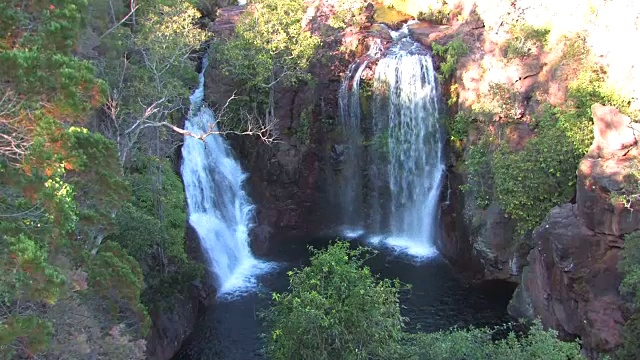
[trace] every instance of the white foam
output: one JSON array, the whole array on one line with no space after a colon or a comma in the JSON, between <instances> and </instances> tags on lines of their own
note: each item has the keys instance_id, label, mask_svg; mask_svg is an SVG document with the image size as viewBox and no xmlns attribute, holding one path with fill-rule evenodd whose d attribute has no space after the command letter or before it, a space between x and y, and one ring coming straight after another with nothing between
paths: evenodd
<instances>
[{"instance_id":1,"label":"white foam","mask_svg":"<svg viewBox=\"0 0 640 360\"><path fill-rule=\"evenodd\" d=\"M361 228L349 227L343 227L340 231L340 236L347 239L352 239L357 238L361 236L365 233L365 230Z\"/></svg>"}]
</instances>

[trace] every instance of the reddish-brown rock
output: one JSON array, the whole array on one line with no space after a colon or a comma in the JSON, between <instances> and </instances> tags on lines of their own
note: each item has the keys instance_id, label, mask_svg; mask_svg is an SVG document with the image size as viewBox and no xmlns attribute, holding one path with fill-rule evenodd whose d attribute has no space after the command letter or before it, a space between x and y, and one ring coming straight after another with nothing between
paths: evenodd
<instances>
[{"instance_id":1,"label":"reddish-brown rock","mask_svg":"<svg viewBox=\"0 0 640 360\"><path fill-rule=\"evenodd\" d=\"M628 116L621 114L615 107L593 104L592 109L594 124L594 141L587 155L581 162L578 169L577 202L579 215L590 229L599 233L609 234L619 236L640 229L640 213L634 210L640 206L640 202L634 201L630 203L621 201L612 201L612 194L623 194L625 187L629 186L627 178L636 168L635 164L640 154L637 144L640 133L640 124L634 124Z\"/></svg>"},{"instance_id":2,"label":"reddish-brown rock","mask_svg":"<svg viewBox=\"0 0 640 360\"><path fill-rule=\"evenodd\" d=\"M631 148L637 145L640 138L640 124L633 123L629 117L621 113L615 107L598 104L594 104L591 108L594 122L594 140L587 156L589 158L608 158L616 156L628 155L626 150ZM633 154L637 154L637 149ZM621 149L624 153L620 153Z\"/></svg>"},{"instance_id":3,"label":"reddish-brown rock","mask_svg":"<svg viewBox=\"0 0 640 360\"><path fill-rule=\"evenodd\" d=\"M510 313L515 316L532 318L540 317L544 325L556 329L566 338L579 336L587 349L601 351L611 351L621 343L621 332L624 321L623 317L624 303L617 292L622 277L616 269L620 248L622 244L621 240L614 236L599 234L591 230L579 219L575 205L566 204L552 209L544 221L533 233L534 248L529 255L529 265L524 271L521 284L518 288L509 306Z\"/></svg>"},{"instance_id":4,"label":"reddish-brown rock","mask_svg":"<svg viewBox=\"0 0 640 360\"><path fill-rule=\"evenodd\" d=\"M246 6L231 6L229 7L222 8L217 11L216 20L209 26L208 30L215 34L219 37L228 38L232 36L235 30L235 25L239 18L246 10Z\"/></svg>"},{"instance_id":5,"label":"reddish-brown rock","mask_svg":"<svg viewBox=\"0 0 640 360\"><path fill-rule=\"evenodd\" d=\"M612 200L612 194L618 193L622 194L626 185L625 178L632 170L635 161L634 157L623 156L604 159L598 159L586 158L581 161L578 171L577 198L578 213L588 227L596 232L618 236L640 229L640 212L636 211L640 205L637 200L628 203Z\"/></svg>"},{"instance_id":6,"label":"reddish-brown rock","mask_svg":"<svg viewBox=\"0 0 640 360\"><path fill-rule=\"evenodd\" d=\"M627 306L618 291L622 276L617 269L619 253L623 245L622 236L640 229L640 218L635 210L640 204L636 201L619 201L614 195L624 196L626 187L632 186L627 177L633 170L639 154L637 147L637 126L626 116L621 114L614 108L597 104L592 107L594 119L594 141L587 156L581 161L577 174L576 205L566 204L552 209L545 220L533 233L533 249L529 255L529 266L524 269L521 283L508 308L513 316L529 318L540 317L544 325L557 329L566 337L580 337L588 353L609 352L621 344L621 332L625 319L623 315Z\"/></svg>"}]
</instances>

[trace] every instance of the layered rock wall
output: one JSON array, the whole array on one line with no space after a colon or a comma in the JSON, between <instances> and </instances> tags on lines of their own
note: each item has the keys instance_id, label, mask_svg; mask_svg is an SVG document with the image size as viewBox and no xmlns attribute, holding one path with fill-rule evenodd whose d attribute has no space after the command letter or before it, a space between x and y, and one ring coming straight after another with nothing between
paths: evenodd
<instances>
[{"instance_id":1,"label":"layered rock wall","mask_svg":"<svg viewBox=\"0 0 640 360\"><path fill-rule=\"evenodd\" d=\"M539 316L544 325L558 330L566 337L580 337L586 349L592 353L613 351L622 342L621 332L629 309L618 290L622 277L617 268L620 251L624 246L624 235L640 229L640 217L635 210L639 204L635 201L627 202L616 199L615 194L624 192L625 188L633 185L627 182L627 177L635 168L640 155L637 143L640 134L627 116L622 115L614 108L595 104L592 109L594 116L595 140L589 152L582 161L577 174L578 178L576 204L567 204L554 208L540 226L535 229L532 236L534 249L528 255L529 265L523 271L522 280L509 307L510 313L516 317L533 319Z\"/></svg>"}]
</instances>

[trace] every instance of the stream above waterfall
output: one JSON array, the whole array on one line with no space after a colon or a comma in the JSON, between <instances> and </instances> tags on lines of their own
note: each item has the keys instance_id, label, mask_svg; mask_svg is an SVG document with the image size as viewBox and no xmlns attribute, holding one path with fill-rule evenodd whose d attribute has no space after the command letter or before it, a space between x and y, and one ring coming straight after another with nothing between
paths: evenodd
<instances>
[{"instance_id":1,"label":"stream above waterfall","mask_svg":"<svg viewBox=\"0 0 640 360\"><path fill-rule=\"evenodd\" d=\"M400 294L402 315L410 319L406 324L406 330L412 332L431 332L455 327L480 326L497 326L511 320L506 311L506 307L514 289L513 284L502 282L487 282L477 286L468 285L456 276L455 270L438 255L420 263L412 260L416 258L404 256L387 248L383 248L366 263L374 273L383 278L397 279L412 286ZM266 260L283 264L278 270L260 276L258 291L230 301L218 301L202 314L196 327L174 360L206 359L237 360L264 359L261 350L263 346L262 334L266 332L259 317L260 311L268 308L272 292L285 292L289 286L287 270L309 264L308 245L318 248L326 247L334 237L325 237L309 240L304 239L272 241L269 252L265 256ZM353 246L368 246L363 237L352 241Z\"/></svg>"}]
</instances>

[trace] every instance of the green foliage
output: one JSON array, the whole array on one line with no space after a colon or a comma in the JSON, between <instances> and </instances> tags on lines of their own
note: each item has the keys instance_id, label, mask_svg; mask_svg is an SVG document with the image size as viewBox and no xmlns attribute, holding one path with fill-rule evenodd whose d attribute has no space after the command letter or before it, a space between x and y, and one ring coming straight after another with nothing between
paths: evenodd
<instances>
[{"instance_id":1,"label":"green foliage","mask_svg":"<svg viewBox=\"0 0 640 360\"><path fill-rule=\"evenodd\" d=\"M525 23L517 23L510 28L509 31L511 37L505 42L503 50L506 58L510 60L528 56L535 52L537 48L542 48L547 45L550 29L545 27L535 27Z\"/></svg>"},{"instance_id":2,"label":"green foliage","mask_svg":"<svg viewBox=\"0 0 640 360\"><path fill-rule=\"evenodd\" d=\"M377 151L384 155L388 155L390 150L389 133L389 129L387 128L382 130L373 136L371 140L362 142L364 146L371 146L373 150Z\"/></svg>"},{"instance_id":3,"label":"green foliage","mask_svg":"<svg viewBox=\"0 0 640 360\"><path fill-rule=\"evenodd\" d=\"M66 177L68 182L74 189L79 221L77 229L78 238L84 240L87 248L93 249L97 247L104 237L115 230L113 213L118 211L124 201L128 200L130 193L130 189L122 177L115 144L100 134L90 132L83 128L73 127L67 130L67 140L69 144L69 153L70 161L67 167L74 169L68 172Z\"/></svg>"},{"instance_id":4,"label":"green foliage","mask_svg":"<svg viewBox=\"0 0 640 360\"><path fill-rule=\"evenodd\" d=\"M148 215L156 217L162 224L161 230L167 237L166 242L162 242L163 252L168 256L183 260L187 258L184 249L184 234L187 217L185 207L186 201L182 183L177 174L173 172L170 162L166 159L161 159L153 157L143 159L136 167L134 172L128 176L134 189L134 198L133 205L143 211Z\"/></svg>"},{"instance_id":5,"label":"green foliage","mask_svg":"<svg viewBox=\"0 0 640 360\"><path fill-rule=\"evenodd\" d=\"M575 172L581 157L574 149L562 128L556 124L553 114L547 110L538 121L539 125L536 133L536 137L528 141L524 149L517 151L510 150L507 145L501 146L494 154L492 163L497 200L501 203L508 214L518 221L519 230L521 234L536 227L545 217L550 209L559 204L569 201L573 195L575 183Z\"/></svg>"},{"instance_id":6,"label":"green foliage","mask_svg":"<svg viewBox=\"0 0 640 360\"><path fill-rule=\"evenodd\" d=\"M538 321L523 334L510 333L505 337L507 327L491 330L487 329L451 330L427 334L411 334L402 332L404 318L400 315L398 298L399 282L376 279L363 264L365 249L351 250L346 242L339 242L322 251L314 250L311 266L290 272L290 292L273 295L274 305L267 314L271 332L267 340L267 354L274 359L344 359L417 360L421 359L440 360L494 360L581 359L579 342L566 343L559 341L555 331L545 331Z\"/></svg>"},{"instance_id":7,"label":"green foliage","mask_svg":"<svg viewBox=\"0 0 640 360\"><path fill-rule=\"evenodd\" d=\"M104 242L89 264L89 286L96 293L108 301L106 305L111 308L112 315L120 320L129 322L133 320L141 335L146 335L149 329L150 321L146 308L140 302L141 295L144 285L142 272L136 260L128 254L119 244L111 242Z\"/></svg>"},{"instance_id":8,"label":"green foliage","mask_svg":"<svg viewBox=\"0 0 640 360\"><path fill-rule=\"evenodd\" d=\"M474 120L474 117L472 113L468 111L460 111L452 118L447 118L446 124L452 141L464 141L467 137L469 129Z\"/></svg>"},{"instance_id":9,"label":"green foliage","mask_svg":"<svg viewBox=\"0 0 640 360\"><path fill-rule=\"evenodd\" d=\"M630 234L625 235L624 243L624 247L621 253L621 259L618 264L618 269L623 273L624 277L620 287L621 293L632 296L633 310L633 315L626 322L623 333L623 346L615 353L615 359L637 359L640 355L640 345L637 340L640 333L640 314L638 311L640 308L640 232L635 232Z\"/></svg>"},{"instance_id":10,"label":"green foliage","mask_svg":"<svg viewBox=\"0 0 640 360\"><path fill-rule=\"evenodd\" d=\"M605 81L605 75L603 69L597 66L586 64L581 70L576 78L569 85L568 97L569 103L564 107L560 109L557 113L559 124L564 130L577 152L582 155L586 154L593 140L593 123L591 111L591 106L596 103L614 106L624 113L628 112L630 101L606 86Z\"/></svg>"},{"instance_id":11,"label":"green foliage","mask_svg":"<svg viewBox=\"0 0 640 360\"><path fill-rule=\"evenodd\" d=\"M634 303L637 308L640 303L640 232L635 232L625 236L624 242L625 246L621 254L621 259L618 265L619 269L625 276L620 288L621 292L635 296L634 297Z\"/></svg>"},{"instance_id":12,"label":"green foliage","mask_svg":"<svg viewBox=\"0 0 640 360\"><path fill-rule=\"evenodd\" d=\"M149 0L136 11L136 26L116 26L106 19L124 18L130 10L121 2L114 1L106 7L103 0L90 0L90 32L103 36L100 42L101 56L95 61L98 73L108 86L109 101L101 123L102 133L118 144L118 153L122 167L139 152L165 157L168 153L155 153L162 148L158 143L176 141L166 130L153 127L141 129L144 123L163 123L177 124L188 108L187 99L197 82L192 56L206 39L206 32L198 28L196 23L201 15L187 0Z\"/></svg>"},{"instance_id":13,"label":"green foliage","mask_svg":"<svg viewBox=\"0 0 640 360\"><path fill-rule=\"evenodd\" d=\"M535 360L539 359L562 360L575 360L582 359L579 342L562 342L557 339L557 333L551 330L545 331L540 323L536 321L524 336L510 332L506 338L497 341L493 341L497 329L493 331L486 329L452 330L428 334L413 334L406 337L404 346L409 354L399 357L404 359L457 360L467 359L480 360Z\"/></svg>"},{"instance_id":14,"label":"green foliage","mask_svg":"<svg viewBox=\"0 0 640 360\"><path fill-rule=\"evenodd\" d=\"M51 323L35 315L20 316L16 315L12 315L0 322L0 356L6 359L11 359L16 357L17 353L13 347L17 340L20 342L25 350L30 353L37 353L44 350L48 344L53 331Z\"/></svg>"},{"instance_id":15,"label":"green foliage","mask_svg":"<svg viewBox=\"0 0 640 360\"><path fill-rule=\"evenodd\" d=\"M253 2L255 10L244 13L236 25L234 37L227 42L221 41L214 42L211 53L218 66L224 74L234 79L239 88L237 92L241 96L241 100L236 101L234 112L238 112L240 108L255 108L258 114L273 113L276 101L274 94L276 87L293 85L301 81L311 81L307 68L320 42L319 38L304 28L302 22L307 7L302 0L258 0ZM224 125L233 128L239 125L230 123ZM240 117L228 117L229 120Z\"/></svg>"},{"instance_id":16,"label":"green foliage","mask_svg":"<svg viewBox=\"0 0 640 360\"><path fill-rule=\"evenodd\" d=\"M298 126L296 130L296 136L302 144L309 144L312 118L313 106L308 106L310 107L305 108L300 115L300 118Z\"/></svg>"},{"instance_id":17,"label":"green foliage","mask_svg":"<svg viewBox=\"0 0 640 360\"><path fill-rule=\"evenodd\" d=\"M351 0L340 0L334 8L334 13L328 21L329 26L339 29L343 29L349 26L357 25L358 17L362 14L367 2L360 0L355 1Z\"/></svg>"},{"instance_id":18,"label":"green foliage","mask_svg":"<svg viewBox=\"0 0 640 360\"><path fill-rule=\"evenodd\" d=\"M470 146L465 156L464 162L467 172L467 184L461 188L464 191L472 191L476 204L479 208L484 209L488 207L492 201L493 189L493 177L491 159L491 141L487 136L474 145Z\"/></svg>"},{"instance_id":19,"label":"green foliage","mask_svg":"<svg viewBox=\"0 0 640 360\"><path fill-rule=\"evenodd\" d=\"M77 59L71 55L82 21L82 14L86 8L86 2L82 0L74 0L47 2L27 2L15 0L9 0L0 5L0 18L2 22L0 34L0 83L9 84L13 91L26 97L22 106L34 109L44 102L54 105L47 111L63 111L69 114L79 110L87 110L89 105L99 100L102 84L93 76L94 70L88 62Z\"/></svg>"},{"instance_id":20,"label":"green foliage","mask_svg":"<svg viewBox=\"0 0 640 360\"><path fill-rule=\"evenodd\" d=\"M401 336L402 322L397 295L401 285L396 281L378 280L367 267L362 266L366 249L350 250L347 242L339 242L322 251L312 250L313 254L310 266L300 270L290 271L290 292L273 295L274 303L267 316L271 331L267 346L267 354L274 359L356 359L385 358L384 354L391 349Z\"/></svg>"},{"instance_id":21,"label":"green foliage","mask_svg":"<svg viewBox=\"0 0 640 360\"><path fill-rule=\"evenodd\" d=\"M16 238L0 236L0 354L10 358L13 353L12 344L20 340L29 351L36 352L40 351L48 344L48 340L51 334L51 324L46 320L40 317L38 313L27 304L31 302L44 301L50 304L56 301L60 296L65 280L59 269L48 262L48 253L46 248L25 235L21 234Z\"/></svg>"},{"instance_id":22,"label":"green foliage","mask_svg":"<svg viewBox=\"0 0 640 360\"><path fill-rule=\"evenodd\" d=\"M64 332L53 310L58 304L77 301L77 306L85 307L98 296L109 301L100 303L114 316L110 320L98 312L88 314L88 318L101 320L102 330L120 321L139 338L148 329L149 319L140 301L144 287L141 265L118 244L104 239L119 232L117 220L123 206L129 210L130 187L123 175L119 155L131 139L123 132L142 117L146 108L155 102L154 121L170 121L175 118L195 79L188 55L204 38L204 32L194 30L194 22L200 16L187 2L179 0L145 1L132 17L119 26L112 26L129 12L124 3L92 0L90 6L84 0L21 1L10 0L0 3L0 137L20 141L19 156L6 151L3 141L0 154L0 327L0 354L24 358L41 357L40 351L47 351L50 336ZM151 249L161 249L167 260L164 268L148 269L150 273L162 273L172 284L189 283L198 269L186 261L183 239L185 219L182 185L174 174L164 176L165 186L154 199L154 206L162 203L166 211L149 214L159 235ZM105 122L101 122L104 112L91 117L88 111L101 105L107 90L104 82L97 78L92 64L75 56L95 53L99 48L100 56L94 65L109 86L109 94L117 111ZM88 118L118 144L81 127ZM85 292L86 283L72 276L88 273L91 287ZM136 198L134 203L145 210L144 201ZM158 285L155 290L174 289ZM137 251L145 249L139 241ZM136 185L145 181L130 181Z\"/></svg>"},{"instance_id":23,"label":"green foliage","mask_svg":"<svg viewBox=\"0 0 640 360\"><path fill-rule=\"evenodd\" d=\"M580 70L574 80L569 84L568 101L560 106L554 107L543 105L540 109L540 113L530 125L536 129L535 137L529 141L522 150L510 149L508 144L500 144L501 138L494 139L496 145L484 152L473 153L478 146L471 145L465 159L471 181L464 187L480 194L493 194L509 215L519 222L518 233L522 234L538 225L552 207L569 200L573 197L575 182L575 171L580 160L587 152L593 140L593 122L590 108L596 102L617 107L624 112L628 111L629 101L609 89L605 84L605 76L601 68L589 64L585 59L585 55L578 45L580 39L569 39L564 46L579 59L572 59L580 62ZM490 101L485 101L477 106L477 110L499 115L501 120L508 124L521 118L519 105L522 101L520 94L505 84L490 84ZM493 180L493 190L488 190L477 181L483 176ZM460 134L464 133L464 122L452 123L460 126ZM479 206L487 204L484 200L490 197L482 195ZM474 169L486 169L483 175L479 175Z\"/></svg>"},{"instance_id":24,"label":"green foliage","mask_svg":"<svg viewBox=\"0 0 640 360\"><path fill-rule=\"evenodd\" d=\"M622 189L614 190L610 193L611 202L614 206L621 204L630 209L632 208L632 203L640 198L640 162L635 160L630 162L630 164L622 171L626 172L623 179L623 185Z\"/></svg>"},{"instance_id":25,"label":"green foliage","mask_svg":"<svg viewBox=\"0 0 640 360\"><path fill-rule=\"evenodd\" d=\"M442 58L438 72L438 77L441 82L445 82L455 73L458 61L462 57L468 53L468 47L461 38L456 38L444 45L440 45L436 43L432 43L432 49L434 54Z\"/></svg>"},{"instance_id":26,"label":"green foliage","mask_svg":"<svg viewBox=\"0 0 640 360\"><path fill-rule=\"evenodd\" d=\"M115 219L118 231L110 235L108 239L119 244L138 261L144 274L145 288L142 296L144 303L149 306L158 305L166 305L174 295L183 293L192 281L199 277L202 272L201 266L190 261L187 257L184 237L186 220L185 199L182 183L177 175L172 171L169 161L147 156L135 163L134 172L127 177L133 189L134 196L131 203L125 205L118 213Z\"/></svg>"},{"instance_id":27,"label":"green foliage","mask_svg":"<svg viewBox=\"0 0 640 360\"><path fill-rule=\"evenodd\" d=\"M417 19L421 21L426 21L431 22L435 24L445 25L449 23L451 11L446 0L439 0L439 3L435 10L430 4L426 12L421 10L417 15Z\"/></svg>"},{"instance_id":28,"label":"green foliage","mask_svg":"<svg viewBox=\"0 0 640 360\"><path fill-rule=\"evenodd\" d=\"M489 104L483 106L490 108L492 113L499 114L504 119L511 122L515 121L521 116L519 106L522 100L522 95L512 87L506 84L500 83L489 83L489 92L492 99Z\"/></svg>"}]
</instances>

